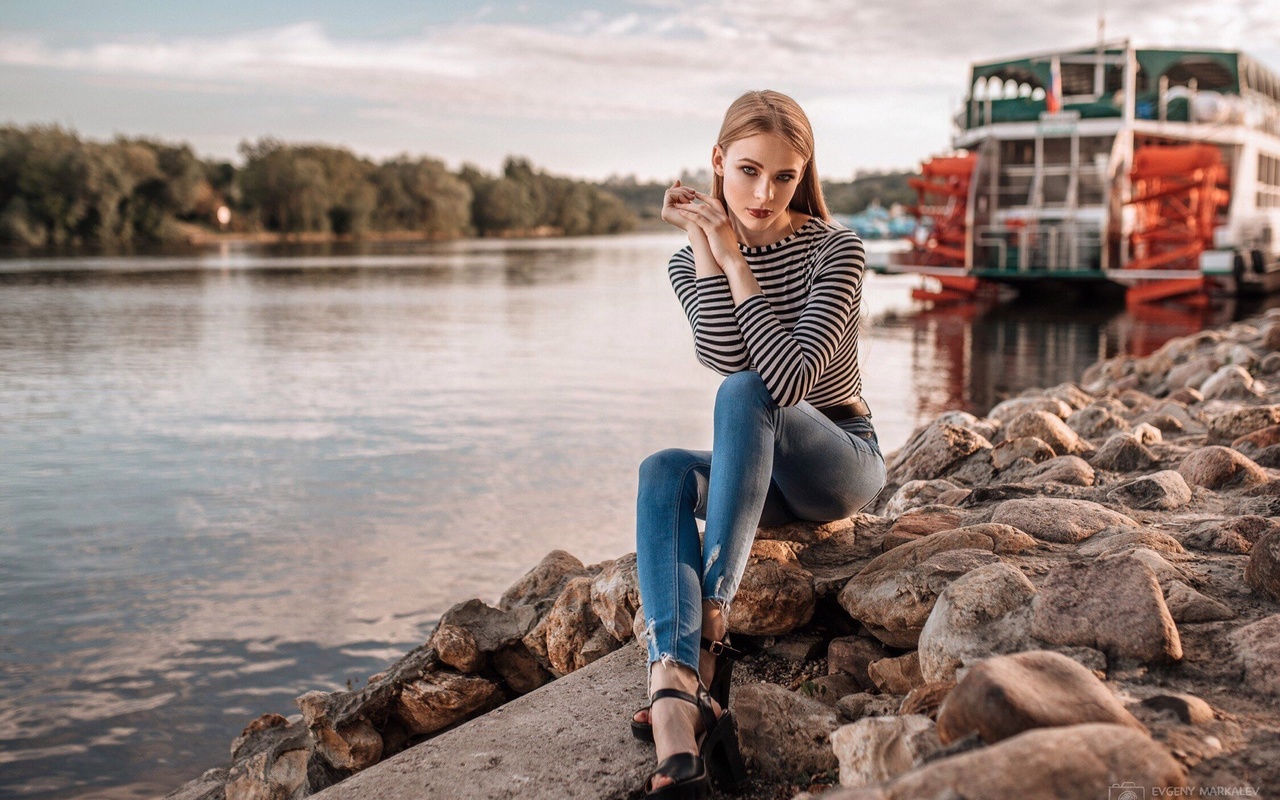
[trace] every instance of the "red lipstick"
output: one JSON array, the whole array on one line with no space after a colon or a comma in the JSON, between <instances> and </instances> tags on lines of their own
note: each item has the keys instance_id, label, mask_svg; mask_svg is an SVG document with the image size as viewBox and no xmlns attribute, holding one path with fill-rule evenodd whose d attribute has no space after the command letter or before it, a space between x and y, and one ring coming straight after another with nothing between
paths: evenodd
<instances>
[{"instance_id":1,"label":"red lipstick","mask_svg":"<svg viewBox=\"0 0 1280 800\"><path fill-rule=\"evenodd\" d=\"M747 210L750 215L758 219L764 219L771 215L771 211L767 209L748 208Z\"/></svg>"}]
</instances>

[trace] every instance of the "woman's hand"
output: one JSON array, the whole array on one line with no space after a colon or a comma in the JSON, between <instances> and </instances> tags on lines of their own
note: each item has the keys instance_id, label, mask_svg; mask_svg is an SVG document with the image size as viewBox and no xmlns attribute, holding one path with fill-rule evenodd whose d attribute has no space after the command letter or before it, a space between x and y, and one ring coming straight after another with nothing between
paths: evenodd
<instances>
[{"instance_id":1,"label":"woman's hand","mask_svg":"<svg viewBox=\"0 0 1280 800\"><path fill-rule=\"evenodd\" d=\"M745 263L739 249L737 236L728 214L718 199L704 193L689 190L697 201L678 202L674 204L675 210L682 218L696 226L705 235L712 254L718 264L724 269L741 262Z\"/></svg>"},{"instance_id":2,"label":"woman's hand","mask_svg":"<svg viewBox=\"0 0 1280 800\"><path fill-rule=\"evenodd\" d=\"M678 212L679 205L693 202L696 194L692 188L683 186L678 178L665 193L661 213L662 220L686 232L697 226L692 221Z\"/></svg>"}]
</instances>

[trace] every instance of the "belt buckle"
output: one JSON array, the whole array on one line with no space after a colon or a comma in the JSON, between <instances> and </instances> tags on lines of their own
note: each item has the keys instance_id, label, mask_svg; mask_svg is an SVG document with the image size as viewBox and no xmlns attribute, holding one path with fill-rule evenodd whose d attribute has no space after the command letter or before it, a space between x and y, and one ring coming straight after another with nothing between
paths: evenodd
<instances>
[{"instance_id":1,"label":"belt buckle","mask_svg":"<svg viewBox=\"0 0 1280 800\"><path fill-rule=\"evenodd\" d=\"M853 399L849 405L854 416L860 416L871 417L872 415L869 406L861 396L858 396Z\"/></svg>"}]
</instances>

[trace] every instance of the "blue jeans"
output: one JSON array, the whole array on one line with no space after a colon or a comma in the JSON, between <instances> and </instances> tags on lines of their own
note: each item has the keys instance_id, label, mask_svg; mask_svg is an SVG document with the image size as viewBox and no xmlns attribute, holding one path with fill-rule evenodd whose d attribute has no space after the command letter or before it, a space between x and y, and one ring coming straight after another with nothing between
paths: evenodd
<instances>
[{"instance_id":1,"label":"blue jeans","mask_svg":"<svg viewBox=\"0 0 1280 800\"><path fill-rule=\"evenodd\" d=\"M779 408L756 372L738 372L725 378L715 400L713 451L667 449L649 456L640 466L637 508L637 561L639 585L647 629L649 662L670 660L698 671L703 600L719 604L727 614L747 562L757 528L799 520L827 522L849 517L870 502L883 487L887 473L871 421L863 416L835 423L807 403ZM705 534L700 542L696 518L706 519Z\"/></svg>"}]
</instances>

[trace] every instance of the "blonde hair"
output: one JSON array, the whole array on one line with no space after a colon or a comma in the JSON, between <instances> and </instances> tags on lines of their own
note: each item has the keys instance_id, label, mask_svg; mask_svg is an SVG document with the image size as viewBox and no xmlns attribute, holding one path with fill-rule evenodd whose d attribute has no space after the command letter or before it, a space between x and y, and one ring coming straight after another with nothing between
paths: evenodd
<instances>
[{"instance_id":1,"label":"blonde hair","mask_svg":"<svg viewBox=\"0 0 1280 800\"><path fill-rule=\"evenodd\" d=\"M798 103L787 95L771 90L750 91L736 99L727 110L716 143L724 153L733 142L759 134L770 133L782 137L806 162L788 209L829 221L830 217L818 176L814 156L814 139L810 122ZM711 194L726 206L722 176L714 173Z\"/></svg>"}]
</instances>

